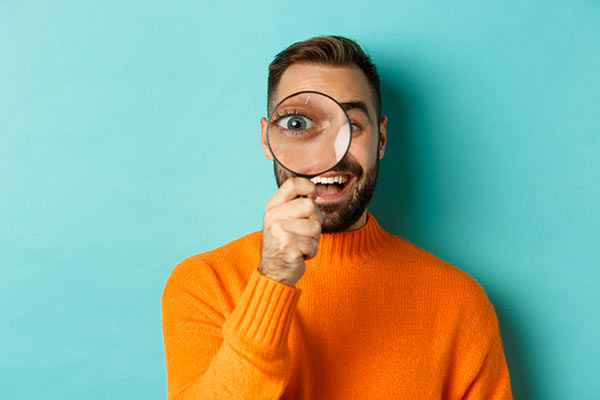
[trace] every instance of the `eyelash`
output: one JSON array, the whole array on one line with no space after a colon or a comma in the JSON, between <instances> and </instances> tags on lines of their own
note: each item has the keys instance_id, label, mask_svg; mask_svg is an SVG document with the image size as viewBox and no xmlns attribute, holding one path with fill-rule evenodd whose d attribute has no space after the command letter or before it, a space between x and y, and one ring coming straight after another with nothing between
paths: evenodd
<instances>
[{"instance_id":1,"label":"eyelash","mask_svg":"<svg viewBox=\"0 0 600 400\"><path fill-rule=\"evenodd\" d=\"M279 111L274 115L275 119L273 122L275 124L279 122L282 119L289 116L301 116L310 119L310 117L305 113L301 111L297 111L296 109L292 110L286 110L283 112ZM359 131L362 129L361 125L351 120L350 122L351 126L357 127L350 132L353 134L357 131Z\"/></svg>"},{"instance_id":2,"label":"eyelash","mask_svg":"<svg viewBox=\"0 0 600 400\"><path fill-rule=\"evenodd\" d=\"M298 111L294 109L295 110L286 110L282 113L283 112L279 111L274 115L275 118L274 123L276 123L281 119L290 116L301 116L310 119L310 117L305 113L301 111Z\"/></svg>"},{"instance_id":3,"label":"eyelash","mask_svg":"<svg viewBox=\"0 0 600 400\"><path fill-rule=\"evenodd\" d=\"M302 117L306 118L310 120L310 117L304 112L298 111L294 108L293 110L277 111L278 112L271 117L275 119L271 123L277 125L281 120L287 117ZM302 135L302 133L287 129L283 128L289 135L293 136Z\"/></svg>"}]
</instances>

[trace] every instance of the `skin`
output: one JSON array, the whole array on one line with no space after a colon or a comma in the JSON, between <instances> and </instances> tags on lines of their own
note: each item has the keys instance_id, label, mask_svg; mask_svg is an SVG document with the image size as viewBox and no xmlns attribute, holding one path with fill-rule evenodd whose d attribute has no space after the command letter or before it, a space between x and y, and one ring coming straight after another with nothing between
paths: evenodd
<instances>
[{"instance_id":1,"label":"skin","mask_svg":"<svg viewBox=\"0 0 600 400\"><path fill-rule=\"evenodd\" d=\"M315 184L308 179L289 176L267 203L263 224L263 241L261 263L259 271L265 275L292 286L302 277L305 271L305 261L316 255L323 217L318 205L327 203L322 198L317 199ZM290 94L304 90L313 90L322 92L331 96L341 103L363 102L367 105L368 113L356 108L347 111L351 121L357 128L353 133L351 145L346 157L354 160L366 171L375 165L378 155L380 160L385 153L387 117L381 117L378 124L374 98L365 75L357 66L330 66L307 63L298 63L287 68L283 74L274 94L274 104ZM262 149L268 160L273 160L266 141L267 118L260 118ZM366 223L367 215L366 209L361 216L348 230L358 229ZM337 201L342 202L358 184L357 179L353 179L344 198Z\"/></svg>"}]
</instances>

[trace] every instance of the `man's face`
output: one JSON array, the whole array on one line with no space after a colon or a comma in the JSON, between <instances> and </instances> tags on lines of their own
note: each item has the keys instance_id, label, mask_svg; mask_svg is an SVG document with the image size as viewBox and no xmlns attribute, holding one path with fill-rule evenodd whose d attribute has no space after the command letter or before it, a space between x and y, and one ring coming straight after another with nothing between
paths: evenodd
<instances>
[{"instance_id":1,"label":"man's face","mask_svg":"<svg viewBox=\"0 0 600 400\"><path fill-rule=\"evenodd\" d=\"M335 99L345 107L354 129L350 148L344 159L335 168L319 176L330 177L339 176L347 181L342 184L317 184L318 194L316 200L323 217L322 231L326 233L355 229L366 222L366 208L375 189L379 163L384 154L386 138L386 117L378 118L375 108L375 102L372 91L364 74L357 66L336 67L305 63L292 64L285 70L273 96L273 104L277 104L280 100L289 95L304 90L313 90L327 94ZM274 160L266 142L267 119L261 118L261 131L263 151L269 160ZM278 186L293 175L274 162L275 174Z\"/></svg>"}]
</instances>

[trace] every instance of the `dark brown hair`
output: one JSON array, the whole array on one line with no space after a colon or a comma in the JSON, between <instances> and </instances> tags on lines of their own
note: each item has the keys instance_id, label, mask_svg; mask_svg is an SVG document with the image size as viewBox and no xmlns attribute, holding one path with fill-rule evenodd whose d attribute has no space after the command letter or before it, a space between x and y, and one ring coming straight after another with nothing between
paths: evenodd
<instances>
[{"instance_id":1,"label":"dark brown hair","mask_svg":"<svg viewBox=\"0 0 600 400\"><path fill-rule=\"evenodd\" d=\"M294 43L276 55L269 67L268 81L267 108L269 113L274 104L272 104L274 92L285 70L293 64L301 62L338 66L348 66L354 64L363 71L372 90L377 116L381 117L381 105L380 82L376 68L369 57L355 41L341 36L321 36Z\"/></svg>"}]
</instances>

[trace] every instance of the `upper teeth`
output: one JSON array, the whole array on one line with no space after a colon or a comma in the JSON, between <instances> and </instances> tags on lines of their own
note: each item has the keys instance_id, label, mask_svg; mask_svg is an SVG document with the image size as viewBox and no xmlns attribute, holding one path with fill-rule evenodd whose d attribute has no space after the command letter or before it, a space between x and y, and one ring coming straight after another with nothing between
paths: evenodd
<instances>
[{"instance_id":1,"label":"upper teeth","mask_svg":"<svg viewBox=\"0 0 600 400\"><path fill-rule=\"evenodd\" d=\"M315 177L311 179L311 181L316 184L320 184L318 183L324 184L343 183L347 182L348 178L347 176L343 175L338 175L340 176L320 177Z\"/></svg>"}]
</instances>

